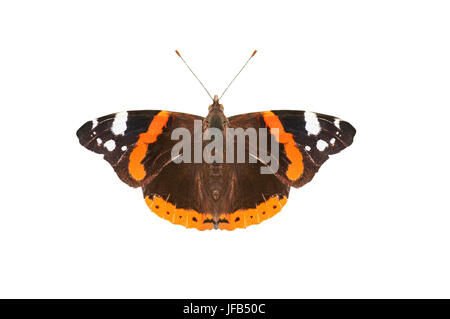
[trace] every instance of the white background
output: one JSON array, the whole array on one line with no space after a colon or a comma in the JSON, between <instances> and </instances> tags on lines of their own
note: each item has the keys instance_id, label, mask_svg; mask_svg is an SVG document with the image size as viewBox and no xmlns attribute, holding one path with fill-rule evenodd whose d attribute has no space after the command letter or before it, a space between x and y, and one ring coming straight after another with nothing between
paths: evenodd
<instances>
[{"instance_id":1,"label":"white background","mask_svg":"<svg viewBox=\"0 0 450 319\"><path fill-rule=\"evenodd\" d=\"M139 297L167 298L268 297L272 298L359 297L450 297L448 132L450 109L450 6L446 1L189 1L3 1L0 6L1 204L0 213L0 297ZM352 123L358 129L353 145L325 163L312 182L300 189L292 189L289 201L281 213L265 223L242 230L200 232L173 225L147 210L141 191L122 184L106 160L80 146L74 132L87 120L121 110L140 109L162 109L206 115L210 99L174 53L177 48L214 95L221 92L255 48L259 52L223 98L226 115L274 109L304 109L338 116Z\"/></svg>"}]
</instances>

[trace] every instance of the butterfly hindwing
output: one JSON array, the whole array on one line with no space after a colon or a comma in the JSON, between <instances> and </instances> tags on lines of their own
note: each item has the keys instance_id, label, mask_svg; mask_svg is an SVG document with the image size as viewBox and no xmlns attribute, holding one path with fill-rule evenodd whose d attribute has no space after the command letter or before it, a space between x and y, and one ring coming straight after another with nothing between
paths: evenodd
<instances>
[{"instance_id":1,"label":"butterfly hindwing","mask_svg":"<svg viewBox=\"0 0 450 319\"><path fill-rule=\"evenodd\" d=\"M290 186L284 183L273 174L261 174L261 167L266 166L259 161L256 163L244 163L232 165L230 192L226 194L225 199L228 203L228 207L220 217L219 221L218 228L228 230L233 230L237 228L245 228L251 225L258 224L267 219L271 218L280 211L287 201L289 193Z\"/></svg>"},{"instance_id":2,"label":"butterfly hindwing","mask_svg":"<svg viewBox=\"0 0 450 319\"><path fill-rule=\"evenodd\" d=\"M299 187L310 181L323 163L330 157L328 156L339 152L351 144L356 131L349 123L338 118L327 115L312 112L279 110L281 111L269 111L245 114L234 116L229 118L230 124L234 127L251 127L258 128L265 127L271 130L277 129L278 133L279 150L280 154L279 159L279 169L276 175L285 183L290 186Z\"/></svg>"},{"instance_id":3,"label":"butterfly hindwing","mask_svg":"<svg viewBox=\"0 0 450 319\"><path fill-rule=\"evenodd\" d=\"M289 186L283 183L274 174L260 174L261 163L243 164L220 164L220 168L214 164L203 163L199 164L192 163L176 164L172 162L165 167L152 181L143 187L144 198L150 209L159 216L175 224L179 224L189 228L195 228L202 230L216 228L228 230L247 227L254 224L258 224L279 212L286 202L289 192ZM223 182L217 195L213 194L210 172L216 169L220 172Z\"/></svg>"},{"instance_id":4,"label":"butterfly hindwing","mask_svg":"<svg viewBox=\"0 0 450 319\"><path fill-rule=\"evenodd\" d=\"M171 148L177 141L171 140L171 132L178 127L185 127L191 130L195 120L202 120L202 117L183 113L151 110L153 111L130 111L111 114L85 123L77 132L80 144L92 151L104 155L104 159L110 163L121 180L133 187L139 187L144 185L157 175L171 160Z\"/></svg>"}]
</instances>

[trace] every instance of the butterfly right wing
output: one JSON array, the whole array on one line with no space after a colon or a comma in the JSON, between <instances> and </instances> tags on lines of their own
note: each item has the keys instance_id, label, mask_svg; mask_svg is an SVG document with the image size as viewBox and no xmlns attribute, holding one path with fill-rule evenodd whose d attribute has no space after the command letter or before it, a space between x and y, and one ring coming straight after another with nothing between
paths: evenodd
<instances>
[{"instance_id":1,"label":"butterfly right wing","mask_svg":"<svg viewBox=\"0 0 450 319\"><path fill-rule=\"evenodd\" d=\"M202 117L184 113L152 110L132 111L110 114L85 123L77 132L80 144L92 151L104 155L104 159L110 163L121 180L132 187L141 187L150 182L167 165L172 161L171 156L172 147L179 141L171 139L172 131L178 127L184 127L193 132L194 120L202 120Z\"/></svg>"},{"instance_id":2,"label":"butterfly right wing","mask_svg":"<svg viewBox=\"0 0 450 319\"><path fill-rule=\"evenodd\" d=\"M329 155L336 154L352 144L356 131L351 124L336 117L323 114L303 111L278 110L237 115L229 118L230 124L234 127L251 128L267 128L271 131L276 128L279 134L278 141L280 145L279 170L274 174L289 186L300 187L309 182L314 176L322 165L329 157Z\"/></svg>"}]
</instances>

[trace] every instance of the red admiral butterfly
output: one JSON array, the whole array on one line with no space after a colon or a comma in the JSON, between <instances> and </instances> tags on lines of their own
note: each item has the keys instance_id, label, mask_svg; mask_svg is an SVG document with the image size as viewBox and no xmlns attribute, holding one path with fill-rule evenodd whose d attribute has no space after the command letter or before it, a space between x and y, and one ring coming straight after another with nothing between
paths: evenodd
<instances>
[{"instance_id":1,"label":"red admiral butterfly","mask_svg":"<svg viewBox=\"0 0 450 319\"><path fill-rule=\"evenodd\" d=\"M277 214L286 203L291 186L298 188L309 182L329 156L339 152L351 144L356 131L351 124L333 116L310 112L281 110L242 114L227 118L216 95L206 118L189 114L164 111L128 111L107 115L86 123L77 131L79 142L89 150L103 155L112 166L121 180L132 187L142 187L145 200L150 209L159 216L173 223L200 230L221 229L232 230L257 224ZM172 154L172 148L179 142L171 136L177 128L184 128L194 136L199 133L194 120L201 120L200 135L211 127L223 132L230 128L248 128L269 130L279 150L277 161L278 170L271 174L261 174L261 169L269 164L255 155L255 161L232 163L216 161L206 162L176 163ZM239 72L238 75L256 52L256 50ZM245 149L251 148L248 141ZM191 144L195 149L195 141Z\"/></svg>"}]
</instances>

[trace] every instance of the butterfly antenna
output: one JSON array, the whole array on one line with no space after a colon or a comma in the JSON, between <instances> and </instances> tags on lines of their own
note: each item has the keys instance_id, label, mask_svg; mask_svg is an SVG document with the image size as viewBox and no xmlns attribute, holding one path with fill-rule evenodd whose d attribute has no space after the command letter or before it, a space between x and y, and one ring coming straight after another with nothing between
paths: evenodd
<instances>
[{"instance_id":1,"label":"butterfly antenna","mask_svg":"<svg viewBox=\"0 0 450 319\"><path fill-rule=\"evenodd\" d=\"M231 85L237 77L242 71L257 52L257 50L254 50L254 51L247 61L245 63L238 73L236 75L229 84L226 88L221 95L219 99L220 100Z\"/></svg>"},{"instance_id":2,"label":"butterfly antenna","mask_svg":"<svg viewBox=\"0 0 450 319\"><path fill-rule=\"evenodd\" d=\"M176 53L181 59L190 71L195 77L199 82L204 89L212 100L215 101L209 92L200 80L192 70L186 62L181 55L178 50L175 50Z\"/></svg>"}]
</instances>

